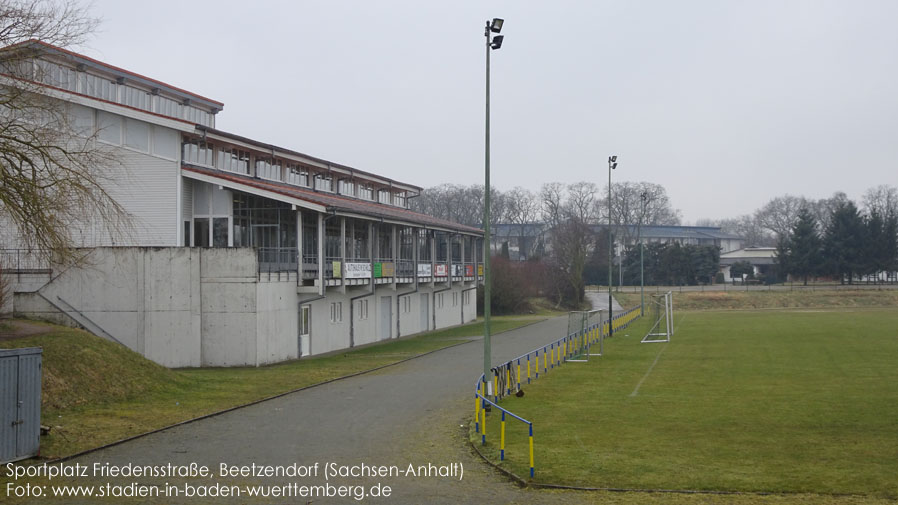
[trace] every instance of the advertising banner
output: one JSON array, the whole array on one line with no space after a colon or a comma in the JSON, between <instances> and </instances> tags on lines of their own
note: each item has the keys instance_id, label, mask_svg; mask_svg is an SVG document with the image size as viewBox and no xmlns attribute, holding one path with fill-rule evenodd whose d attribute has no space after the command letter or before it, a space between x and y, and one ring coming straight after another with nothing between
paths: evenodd
<instances>
[{"instance_id":1,"label":"advertising banner","mask_svg":"<svg viewBox=\"0 0 898 505\"><path fill-rule=\"evenodd\" d=\"M430 277L432 274L432 265L428 263L419 263L417 266L417 275L420 277Z\"/></svg>"},{"instance_id":2,"label":"advertising banner","mask_svg":"<svg viewBox=\"0 0 898 505\"><path fill-rule=\"evenodd\" d=\"M472 265L465 265L465 276L468 277L472 277L474 274L474 266Z\"/></svg>"},{"instance_id":3,"label":"advertising banner","mask_svg":"<svg viewBox=\"0 0 898 505\"><path fill-rule=\"evenodd\" d=\"M380 264L381 266L381 277L395 277L395 266L393 262L385 262Z\"/></svg>"},{"instance_id":4,"label":"advertising banner","mask_svg":"<svg viewBox=\"0 0 898 505\"><path fill-rule=\"evenodd\" d=\"M332 263L333 271L333 277L336 278L340 278L342 277L341 272L341 262L337 261L333 261Z\"/></svg>"},{"instance_id":5,"label":"advertising banner","mask_svg":"<svg viewBox=\"0 0 898 505\"><path fill-rule=\"evenodd\" d=\"M448 268L446 264L436 264L435 267L435 276L438 277L446 277L448 274Z\"/></svg>"},{"instance_id":6,"label":"advertising banner","mask_svg":"<svg viewBox=\"0 0 898 505\"><path fill-rule=\"evenodd\" d=\"M371 263L346 263L345 265L343 277L348 279L371 278L372 271L371 270Z\"/></svg>"}]
</instances>

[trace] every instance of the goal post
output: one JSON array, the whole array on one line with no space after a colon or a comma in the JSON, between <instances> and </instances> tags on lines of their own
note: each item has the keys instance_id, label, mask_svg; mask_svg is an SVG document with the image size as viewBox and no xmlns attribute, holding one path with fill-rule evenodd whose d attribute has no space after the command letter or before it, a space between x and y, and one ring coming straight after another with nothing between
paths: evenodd
<instances>
[{"instance_id":1,"label":"goal post","mask_svg":"<svg viewBox=\"0 0 898 505\"><path fill-rule=\"evenodd\" d=\"M602 356L603 334L602 328L603 320L603 310L592 310L590 311L573 311L569 313L567 333L568 339L571 346L571 354L566 361L573 362L588 362L590 356ZM598 343L598 348L594 347Z\"/></svg>"},{"instance_id":2,"label":"goal post","mask_svg":"<svg viewBox=\"0 0 898 505\"><path fill-rule=\"evenodd\" d=\"M673 321L673 301L672 290L662 294L652 294L646 311L650 321L654 321L653 325L646 335L640 342L644 343L669 342L674 332Z\"/></svg>"}]
</instances>

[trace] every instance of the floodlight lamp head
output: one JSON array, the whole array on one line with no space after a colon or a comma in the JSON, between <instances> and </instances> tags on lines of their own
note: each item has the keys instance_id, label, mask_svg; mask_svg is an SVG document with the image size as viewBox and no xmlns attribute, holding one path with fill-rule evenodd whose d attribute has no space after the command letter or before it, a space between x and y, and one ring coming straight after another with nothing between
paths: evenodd
<instances>
[{"instance_id":1,"label":"floodlight lamp head","mask_svg":"<svg viewBox=\"0 0 898 505\"><path fill-rule=\"evenodd\" d=\"M504 39L504 35L498 35L493 38L491 45L489 46L494 50L501 48Z\"/></svg>"},{"instance_id":2,"label":"floodlight lamp head","mask_svg":"<svg viewBox=\"0 0 898 505\"><path fill-rule=\"evenodd\" d=\"M491 23L489 29L494 33L500 33L503 25L504 24L504 20L500 18L494 18Z\"/></svg>"},{"instance_id":3,"label":"floodlight lamp head","mask_svg":"<svg viewBox=\"0 0 898 505\"><path fill-rule=\"evenodd\" d=\"M615 155L613 155L609 157L609 162L613 162L612 163L617 161L617 156Z\"/></svg>"},{"instance_id":4,"label":"floodlight lamp head","mask_svg":"<svg viewBox=\"0 0 898 505\"><path fill-rule=\"evenodd\" d=\"M616 169L617 165L617 163L612 163L611 166L611 170Z\"/></svg>"}]
</instances>

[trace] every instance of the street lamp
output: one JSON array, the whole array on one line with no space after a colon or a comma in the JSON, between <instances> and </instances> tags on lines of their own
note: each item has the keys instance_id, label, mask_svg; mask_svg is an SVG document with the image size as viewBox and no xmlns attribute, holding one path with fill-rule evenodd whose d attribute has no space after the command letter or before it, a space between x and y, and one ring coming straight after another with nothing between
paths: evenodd
<instances>
[{"instance_id":1,"label":"street lamp","mask_svg":"<svg viewBox=\"0 0 898 505\"><path fill-rule=\"evenodd\" d=\"M612 319L613 313L613 302L612 293L613 275L612 271L613 259L613 247L611 199L611 171L617 167L617 156L613 155L608 157L608 164L609 168L608 173L608 236L609 243L608 250L609 255L608 274L608 300L609 322L609 338L613 336L613 323Z\"/></svg>"},{"instance_id":2,"label":"street lamp","mask_svg":"<svg viewBox=\"0 0 898 505\"><path fill-rule=\"evenodd\" d=\"M642 206L642 211L640 217L637 236L637 240L640 246L640 266L641 288L641 296L640 317L644 316L644 246L641 240L641 226L645 216L648 196L647 192L641 192Z\"/></svg>"},{"instance_id":3,"label":"street lamp","mask_svg":"<svg viewBox=\"0 0 898 505\"><path fill-rule=\"evenodd\" d=\"M484 216L484 371L483 375L485 396L492 396L492 382L490 378L491 362L491 338L490 334L491 310L490 240L490 84L490 51L500 48L505 37L501 35L492 36L493 33L498 34L501 30L505 20L495 17L492 21L487 20L485 29L486 45L486 70L485 161Z\"/></svg>"}]
</instances>

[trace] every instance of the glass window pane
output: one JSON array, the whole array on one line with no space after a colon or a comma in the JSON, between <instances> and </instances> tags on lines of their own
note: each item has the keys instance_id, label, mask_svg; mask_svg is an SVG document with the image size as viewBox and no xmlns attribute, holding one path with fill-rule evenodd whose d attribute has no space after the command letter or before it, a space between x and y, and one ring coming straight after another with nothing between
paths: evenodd
<instances>
[{"instance_id":1,"label":"glass window pane","mask_svg":"<svg viewBox=\"0 0 898 505\"><path fill-rule=\"evenodd\" d=\"M213 218L213 247L228 247L228 218Z\"/></svg>"},{"instance_id":2,"label":"glass window pane","mask_svg":"<svg viewBox=\"0 0 898 505\"><path fill-rule=\"evenodd\" d=\"M129 119L125 121L125 146L144 152L149 152L149 125L141 121Z\"/></svg>"},{"instance_id":3,"label":"glass window pane","mask_svg":"<svg viewBox=\"0 0 898 505\"><path fill-rule=\"evenodd\" d=\"M99 139L102 141L120 145L121 141L122 117L102 111L100 111L98 115L99 125Z\"/></svg>"},{"instance_id":4,"label":"glass window pane","mask_svg":"<svg viewBox=\"0 0 898 505\"><path fill-rule=\"evenodd\" d=\"M209 218L196 218L194 221L194 227L195 231L194 238L194 243L196 247L209 247Z\"/></svg>"}]
</instances>

